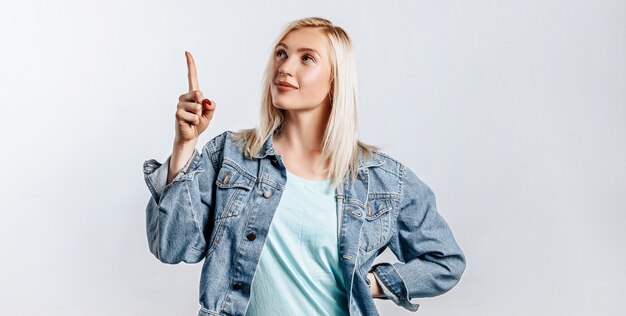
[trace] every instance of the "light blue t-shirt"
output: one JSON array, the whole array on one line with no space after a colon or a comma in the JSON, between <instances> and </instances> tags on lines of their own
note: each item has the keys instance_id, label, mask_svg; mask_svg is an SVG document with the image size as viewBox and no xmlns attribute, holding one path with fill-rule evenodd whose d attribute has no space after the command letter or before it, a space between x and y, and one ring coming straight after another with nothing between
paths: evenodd
<instances>
[{"instance_id":1,"label":"light blue t-shirt","mask_svg":"<svg viewBox=\"0 0 626 316\"><path fill-rule=\"evenodd\" d=\"M246 312L246 316L291 315L349 315L346 291L340 267L337 235L337 207L334 191L330 190L331 179L313 180L300 177L287 171L287 181L269 230L251 286L251 298Z\"/></svg>"}]
</instances>

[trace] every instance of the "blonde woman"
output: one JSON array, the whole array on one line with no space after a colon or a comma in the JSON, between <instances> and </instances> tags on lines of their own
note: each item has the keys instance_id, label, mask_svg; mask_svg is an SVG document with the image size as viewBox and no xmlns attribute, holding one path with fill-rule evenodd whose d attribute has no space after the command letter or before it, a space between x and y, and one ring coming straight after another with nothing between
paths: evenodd
<instances>
[{"instance_id":1,"label":"blonde woman","mask_svg":"<svg viewBox=\"0 0 626 316\"><path fill-rule=\"evenodd\" d=\"M205 98L200 90L193 56L187 52L189 92L180 96L176 116L176 135L171 156L162 164L152 158L144 163L145 180L152 195L146 209L148 244L151 252L163 263L195 263L204 260L200 284L200 315L379 315L373 298L388 299L407 310L416 311L419 306L410 299L442 294L457 284L465 268L465 258L445 221L437 211L433 191L402 163L357 139L357 107L358 99L356 62L351 40L343 29L322 18L304 18L287 24L276 40L264 74L259 125L255 128L219 134L204 145L199 153L196 148L198 136L208 127L217 104ZM373 264L374 259L389 246L398 262Z\"/></svg>"}]
</instances>

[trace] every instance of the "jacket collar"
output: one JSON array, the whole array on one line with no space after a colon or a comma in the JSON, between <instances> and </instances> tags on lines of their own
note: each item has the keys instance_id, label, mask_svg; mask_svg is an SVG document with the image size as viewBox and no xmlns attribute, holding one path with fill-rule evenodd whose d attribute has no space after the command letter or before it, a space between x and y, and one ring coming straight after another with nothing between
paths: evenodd
<instances>
[{"instance_id":1,"label":"jacket collar","mask_svg":"<svg viewBox=\"0 0 626 316\"><path fill-rule=\"evenodd\" d=\"M261 159L269 155L273 156L277 154L276 153L273 146L273 134L270 134L270 135L266 140L264 144L261 148L257 154L253 155L253 158Z\"/></svg>"},{"instance_id":2,"label":"jacket collar","mask_svg":"<svg viewBox=\"0 0 626 316\"><path fill-rule=\"evenodd\" d=\"M359 169L377 166L383 165L384 161L379 155L373 154L366 158L363 153L363 149L360 147L358 147L359 163ZM277 155L273 146L273 134L271 134L266 140L264 144L257 154L252 157L260 159L265 157L269 155L273 156Z\"/></svg>"}]
</instances>

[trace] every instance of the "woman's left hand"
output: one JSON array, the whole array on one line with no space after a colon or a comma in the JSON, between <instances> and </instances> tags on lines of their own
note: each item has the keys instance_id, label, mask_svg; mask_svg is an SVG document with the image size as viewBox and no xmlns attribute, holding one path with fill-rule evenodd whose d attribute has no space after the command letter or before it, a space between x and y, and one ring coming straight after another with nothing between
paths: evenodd
<instances>
[{"instance_id":1,"label":"woman's left hand","mask_svg":"<svg viewBox=\"0 0 626 316\"><path fill-rule=\"evenodd\" d=\"M376 278L373 273L374 272L369 272L367 276L370 281L371 286L370 287L371 291L370 292L372 297L383 297L385 296L381 288L379 283L378 283Z\"/></svg>"}]
</instances>

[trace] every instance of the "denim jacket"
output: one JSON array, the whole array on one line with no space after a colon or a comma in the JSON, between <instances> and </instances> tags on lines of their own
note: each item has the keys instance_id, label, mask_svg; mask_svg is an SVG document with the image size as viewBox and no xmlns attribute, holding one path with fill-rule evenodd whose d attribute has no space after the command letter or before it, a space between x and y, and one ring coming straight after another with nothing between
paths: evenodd
<instances>
[{"instance_id":1,"label":"denim jacket","mask_svg":"<svg viewBox=\"0 0 626 316\"><path fill-rule=\"evenodd\" d=\"M163 263L196 263L204 259L200 281L200 308L198 315L244 315L250 299L250 287L271 222L287 180L282 157L274 151L271 135L254 159L245 159L241 146L236 143L229 130L208 141L199 153L196 149L187 163L171 182L166 186L170 157L162 164L152 158L143 163L144 178L151 194L146 210L146 224L148 245L152 254ZM388 299L410 311L416 311L419 305L411 302L412 298L436 296L450 290L459 280L465 268L465 258L446 222L436 210L435 197L431 189L408 168L384 153L376 152L366 160L359 147L359 165L357 178L353 183L348 176L336 190L339 223L338 236L340 263L347 291L350 315L379 315L369 289L368 271L374 273ZM374 261L388 246L399 261L394 263L383 262L372 265Z\"/></svg>"}]
</instances>

